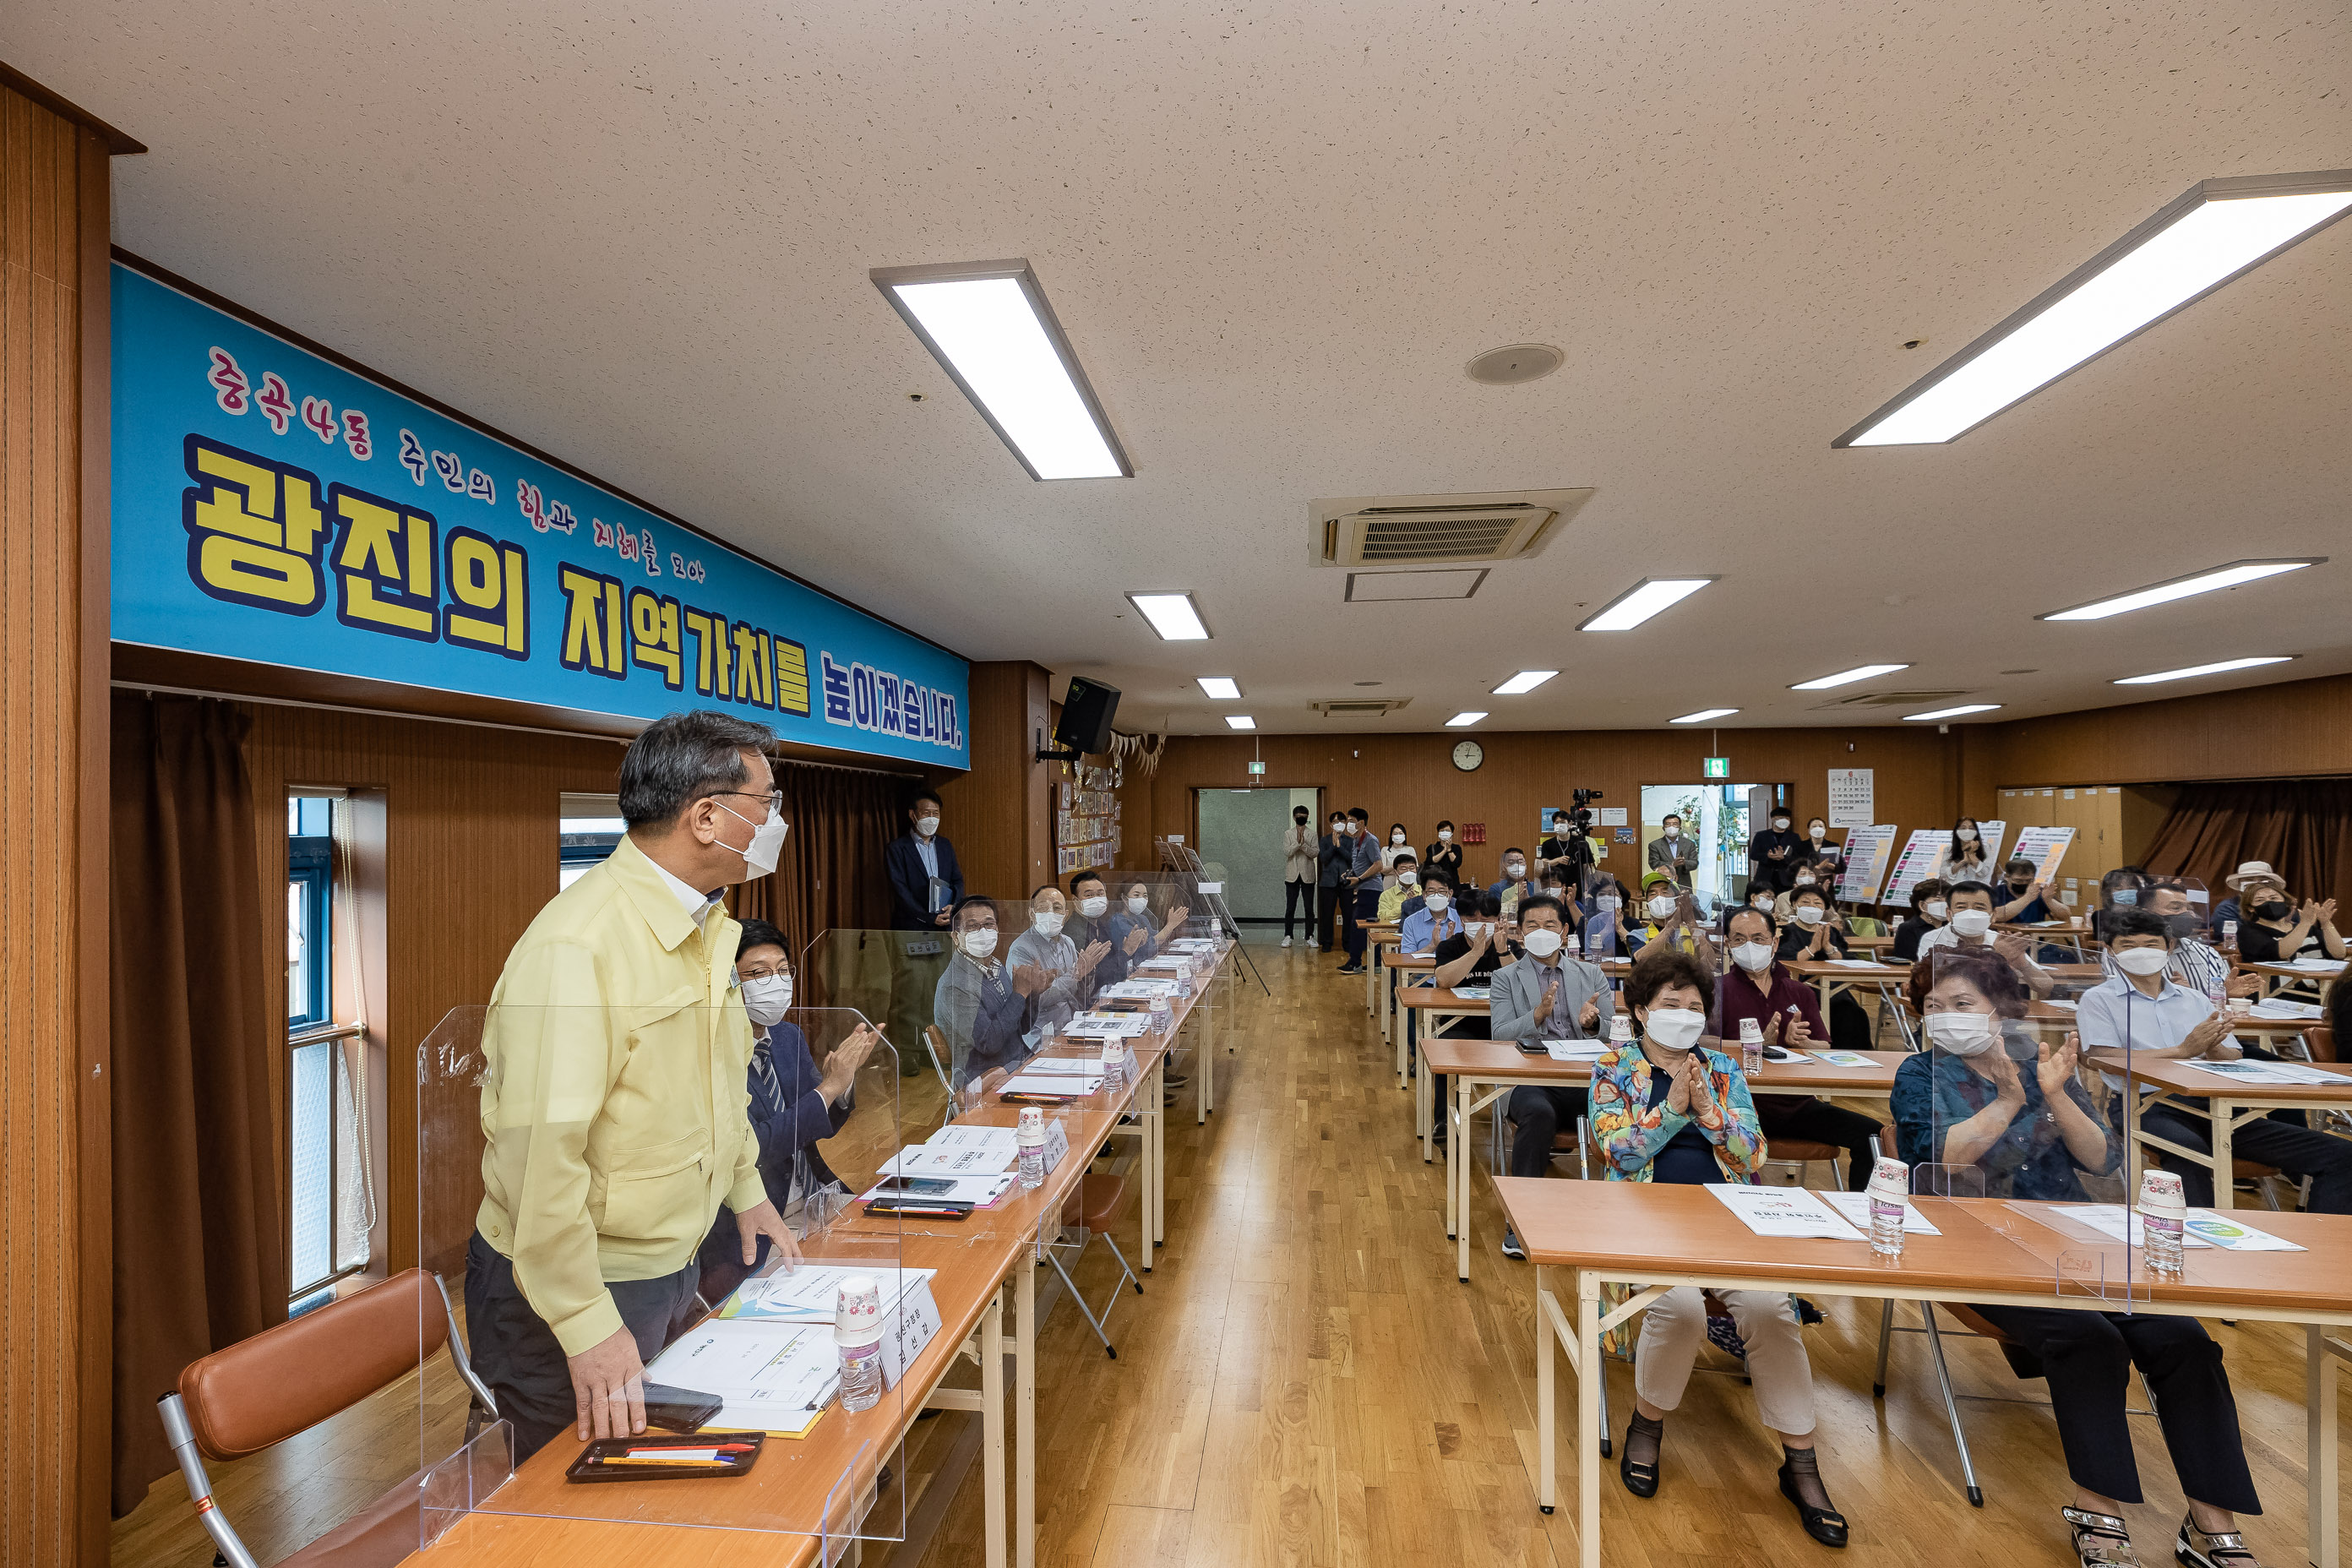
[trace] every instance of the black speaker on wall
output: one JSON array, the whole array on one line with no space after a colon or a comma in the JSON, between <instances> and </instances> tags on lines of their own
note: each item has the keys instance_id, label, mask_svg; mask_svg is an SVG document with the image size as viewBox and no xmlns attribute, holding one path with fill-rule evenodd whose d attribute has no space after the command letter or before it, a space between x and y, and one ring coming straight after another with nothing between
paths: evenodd
<instances>
[{"instance_id":1,"label":"black speaker on wall","mask_svg":"<svg viewBox=\"0 0 2352 1568\"><path fill-rule=\"evenodd\" d=\"M1110 746L1113 723L1120 695L1118 689L1081 677L1072 677L1054 737L1056 746L1063 748L1061 760L1075 760L1081 755L1104 753Z\"/></svg>"}]
</instances>

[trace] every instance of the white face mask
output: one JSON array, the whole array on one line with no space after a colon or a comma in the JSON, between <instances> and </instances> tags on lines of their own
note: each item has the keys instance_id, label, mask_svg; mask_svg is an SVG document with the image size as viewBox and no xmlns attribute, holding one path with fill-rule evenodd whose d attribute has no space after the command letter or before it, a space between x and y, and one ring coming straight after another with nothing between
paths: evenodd
<instances>
[{"instance_id":1,"label":"white face mask","mask_svg":"<svg viewBox=\"0 0 2352 1568\"><path fill-rule=\"evenodd\" d=\"M1671 1052L1685 1052L1692 1048L1704 1032L1706 1016L1702 1012L1687 1009L1658 1008L1649 1010L1643 1022L1643 1036L1647 1041Z\"/></svg>"},{"instance_id":2,"label":"white face mask","mask_svg":"<svg viewBox=\"0 0 2352 1568\"><path fill-rule=\"evenodd\" d=\"M1391 845L1404 845L1408 839L1406 834L1401 831L1391 833Z\"/></svg>"},{"instance_id":3,"label":"white face mask","mask_svg":"<svg viewBox=\"0 0 2352 1568\"><path fill-rule=\"evenodd\" d=\"M1454 830L1448 828L1439 829L1438 837L1441 842L1451 842L1454 837Z\"/></svg>"},{"instance_id":4,"label":"white face mask","mask_svg":"<svg viewBox=\"0 0 2352 1568\"><path fill-rule=\"evenodd\" d=\"M1526 867L1523 861L1511 861L1506 863L1504 869L1507 877L1515 879L1523 878Z\"/></svg>"},{"instance_id":5,"label":"white face mask","mask_svg":"<svg viewBox=\"0 0 2352 1568\"><path fill-rule=\"evenodd\" d=\"M1492 935L1495 928L1492 922L1474 922L1465 926L1465 934L1471 942L1475 942L1486 940Z\"/></svg>"},{"instance_id":6,"label":"white face mask","mask_svg":"<svg viewBox=\"0 0 2352 1568\"><path fill-rule=\"evenodd\" d=\"M1108 900L1106 896L1097 895L1082 899L1078 905L1079 913L1089 919L1098 918L1108 910Z\"/></svg>"},{"instance_id":7,"label":"white face mask","mask_svg":"<svg viewBox=\"0 0 2352 1568\"><path fill-rule=\"evenodd\" d=\"M1960 936L1972 939L1984 935L1990 928L1993 920L1990 911L1978 910L1954 911L1950 918L1951 928Z\"/></svg>"},{"instance_id":8,"label":"white face mask","mask_svg":"<svg viewBox=\"0 0 2352 1568\"><path fill-rule=\"evenodd\" d=\"M1962 844L1972 844L1978 840L1978 831L1974 828L1962 828L1956 831L1956 837Z\"/></svg>"},{"instance_id":9,"label":"white face mask","mask_svg":"<svg viewBox=\"0 0 2352 1568\"><path fill-rule=\"evenodd\" d=\"M1820 925L1825 917L1824 911L1819 908L1808 904L1798 906L1792 912L1796 921L1805 927L1811 928Z\"/></svg>"},{"instance_id":10,"label":"white face mask","mask_svg":"<svg viewBox=\"0 0 2352 1568\"><path fill-rule=\"evenodd\" d=\"M1664 920L1669 918L1675 911L1676 900L1668 895L1651 898L1645 906L1648 913L1654 920Z\"/></svg>"},{"instance_id":11,"label":"white face mask","mask_svg":"<svg viewBox=\"0 0 2352 1568\"><path fill-rule=\"evenodd\" d=\"M1540 928L1528 931L1520 940L1526 952L1538 959L1548 958L1559 952L1563 944L1562 933L1549 928Z\"/></svg>"},{"instance_id":12,"label":"white face mask","mask_svg":"<svg viewBox=\"0 0 2352 1568\"><path fill-rule=\"evenodd\" d=\"M1752 973L1761 972L1769 967L1774 959L1774 950L1769 944L1757 942L1748 942L1733 947L1731 956L1738 965Z\"/></svg>"},{"instance_id":13,"label":"white face mask","mask_svg":"<svg viewBox=\"0 0 2352 1568\"><path fill-rule=\"evenodd\" d=\"M2145 977L2163 973L2170 963L2170 953L2163 948L2135 948L2116 952L2112 955L2117 967L2128 974Z\"/></svg>"},{"instance_id":14,"label":"white face mask","mask_svg":"<svg viewBox=\"0 0 2352 1568\"><path fill-rule=\"evenodd\" d=\"M999 932L992 927L966 931L961 934L958 940L964 952L975 961L991 958L996 949Z\"/></svg>"},{"instance_id":15,"label":"white face mask","mask_svg":"<svg viewBox=\"0 0 2352 1568\"><path fill-rule=\"evenodd\" d=\"M1606 911L1614 911L1622 908L1622 900L1614 896L1601 896L1596 900L1596 906L1599 910Z\"/></svg>"},{"instance_id":16,"label":"white face mask","mask_svg":"<svg viewBox=\"0 0 2352 1568\"><path fill-rule=\"evenodd\" d=\"M765 820L756 824L749 845L740 851L752 876L765 876L774 872L789 826L772 805ZM721 804L720 808L746 824L752 821Z\"/></svg>"},{"instance_id":17,"label":"white face mask","mask_svg":"<svg viewBox=\"0 0 2352 1568\"><path fill-rule=\"evenodd\" d=\"M1426 909L1433 914L1442 914L1449 909L1452 901L1448 894L1432 891L1425 896L1424 904Z\"/></svg>"},{"instance_id":18,"label":"white face mask","mask_svg":"<svg viewBox=\"0 0 2352 1568\"><path fill-rule=\"evenodd\" d=\"M1996 1038L1995 1019L1991 1015L1970 1013L1938 1013L1927 1016L1925 1022L1930 1044L1956 1057L1972 1057L1981 1053L1991 1046Z\"/></svg>"},{"instance_id":19,"label":"white face mask","mask_svg":"<svg viewBox=\"0 0 2352 1568\"><path fill-rule=\"evenodd\" d=\"M935 815L927 815L917 818L915 824L918 834L926 838L935 836L939 828L940 818Z\"/></svg>"},{"instance_id":20,"label":"white face mask","mask_svg":"<svg viewBox=\"0 0 2352 1568\"><path fill-rule=\"evenodd\" d=\"M1397 873L1397 880L1400 885L1408 887L1415 885L1419 879L1416 871L1410 869L1405 869Z\"/></svg>"},{"instance_id":21,"label":"white face mask","mask_svg":"<svg viewBox=\"0 0 2352 1568\"><path fill-rule=\"evenodd\" d=\"M1346 826L1343 822L1335 822L1330 825L1329 831L1331 835L1336 837L1345 836Z\"/></svg>"},{"instance_id":22,"label":"white face mask","mask_svg":"<svg viewBox=\"0 0 2352 1568\"><path fill-rule=\"evenodd\" d=\"M1037 911L1033 913L1033 925L1037 931L1049 937L1058 935L1063 928L1066 917L1062 913L1047 911Z\"/></svg>"},{"instance_id":23,"label":"white face mask","mask_svg":"<svg viewBox=\"0 0 2352 1568\"><path fill-rule=\"evenodd\" d=\"M1134 895L1127 898L1125 901L1127 911L1132 915L1142 915L1149 908L1149 896Z\"/></svg>"},{"instance_id":24,"label":"white face mask","mask_svg":"<svg viewBox=\"0 0 2352 1568\"><path fill-rule=\"evenodd\" d=\"M1822 842L1825 837L1825 830L1821 825L1813 825L1809 829L1810 840L1817 844Z\"/></svg>"},{"instance_id":25,"label":"white face mask","mask_svg":"<svg viewBox=\"0 0 2352 1568\"><path fill-rule=\"evenodd\" d=\"M1794 879L1794 885L1800 887L1814 886L1817 879L1811 874L1798 876Z\"/></svg>"},{"instance_id":26,"label":"white face mask","mask_svg":"<svg viewBox=\"0 0 2352 1568\"><path fill-rule=\"evenodd\" d=\"M1921 904L1920 909L1923 915L1935 920L1943 920L1948 912L1948 903L1941 900L1931 900Z\"/></svg>"},{"instance_id":27,"label":"white face mask","mask_svg":"<svg viewBox=\"0 0 2352 1568\"><path fill-rule=\"evenodd\" d=\"M1785 832L1790 826L1790 819L1783 817L1775 817L1772 822L1774 831Z\"/></svg>"},{"instance_id":28,"label":"white face mask","mask_svg":"<svg viewBox=\"0 0 2352 1568\"><path fill-rule=\"evenodd\" d=\"M1758 910L1769 911L1773 907L1774 900L1769 894L1751 899L1751 907Z\"/></svg>"},{"instance_id":29,"label":"white face mask","mask_svg":"<svg viewBox=\"0 0 2352 1568\"><path fill-rule=\"evenodd\" d=\"M1664 837L1670 840L1677 839L1681 830L1679 825L1668 824L1663 829Z\"/></svg>"},{"instance_id":30,"label":"white face mask","mask_svg":"<svg viewBox=\"0 0 2352 1568\"><path fill-rule=\"evenodd\" d=\"M781 1021L789 1008L793 993L793 978L790 974L779 973L742 981L740 988L747 1011L753 1022L762 1026L771 1026Z\"/></svg>"}]
</instances>

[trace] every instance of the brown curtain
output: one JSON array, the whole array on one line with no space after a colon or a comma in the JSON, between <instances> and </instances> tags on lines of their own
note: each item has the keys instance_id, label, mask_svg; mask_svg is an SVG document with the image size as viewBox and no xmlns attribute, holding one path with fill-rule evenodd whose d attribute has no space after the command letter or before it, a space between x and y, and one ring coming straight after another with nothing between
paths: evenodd
<instances>
[{"instance_id":1,"label":"brown curtain","mask_svg":"<svg viewBox=\"0 0 2352 1568\"><path fill-rule=\"evenodd\" d=\"M2207 884L2216 903L2231 895L2221 882L2243 860L2266 860L2279 872L2296 899L2326 899L2352 894L2352 780L2337 778L2191 784L2182 786L2172 810L2152 838L2142 862L2149 871L2195 877Z\"/></svg>"},{"instance_id":2,"label":"brown curtain","mask_svg":"<svg viewBox=\"0 0 2352 1568\"><path fill-rule=\"evenodd\" d=\"M880 929L888 925L890 905L884 868L884 847L907 829L906 801L919 781L908 777L779 760L774 765L776 783L785 798L783 815L792 826L775 873L739 887L730 905L739 918L758 918L777 924L798 952L826 930Z\"/></svg>"},{"instance_id":3,"label":"brown curtain","mask_svg":"<svg viewBox=\"0 0 2352 1568\"><path fill-rule=\"evenodd\" d=\"M258 889L254 794L242 749L247 717L222 701L114 693L111 707L111 882L110 890L114 1228L112 1510L119 1516L139 1504L152 1482L175 1468L154 1409L187 1363L285 1320L288 1303L287 1240L276 1165L266 984L282 966L282 924L274 942Z\"/></svg>"}]
</instances>

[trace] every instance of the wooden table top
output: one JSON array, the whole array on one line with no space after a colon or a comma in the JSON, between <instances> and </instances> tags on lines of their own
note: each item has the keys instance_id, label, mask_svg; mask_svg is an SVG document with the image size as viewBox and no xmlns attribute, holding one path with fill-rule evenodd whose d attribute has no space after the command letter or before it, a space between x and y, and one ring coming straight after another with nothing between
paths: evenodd
<instances>
[{"instance_id":1,"label":"wooden table top","mask_svg":"<svg viewBox=\"0 0 2352 1568\"><path fill-rule=\"evenodd\" d=\"M1859 960L1843 963L1831 960L1782 960L1783 966L1799 978L1810 980L1822 977L1883 981L1894 977L1907 976L1911 966Z\"/></svg>"},{"instance_id":2,"label":"wooden table top","mask_svg":"<svg viewBox=\"0 0 2352 1568\"><path fill-rule=\"evenodd\" d=\"M2235 1079L2205 1071L2185 1058L2150 1057L2136 1052L2130 1057L2127 1075L2131 1079L2185 1095L2253 1104L2273 1101L2305 1104L2352 1104L2352 1063L2294 1063L2329 1074L2336 1081L2328 1085L2266 1083ZM2126 1073L2126 1056L2116 1051L2088 1052L2088 1059L2108 1071Z\"/></svg>"},{"instance_id":3,"label":"wooden table top","mask_svg":"<svg viewBox=\"0 0 2352 1568\"><path fill-rule=\"evenodd\" d=\"M1909 1236L1899 1259L1880 1259L1865 1242L1769 1238L1757 1236L1722 1203L1702 1187L1625 1182L1577 1182L1502 1177L1494 1185L1530 1261L1543 1266L1654 1271L1731 1279L1762 1277L1903 1295L1906 1289L2053 1293L2057 1256L2091 1259L2105 1258L2111 1289L2125 1280L2125 1248L2064 1218L2068 1205L2021 1204L1994 1199L1916 1199L1919 1214L1943 1234ZM2220 1307L2253 1301L2337 1318L2352 1313L2352 1274L2340 1261L2352 1243L2352 1216L2262 1212L2245 1216L2256 1227L2307 1249L2301 1252L2232 1253L2220 1248L2190 1250L2179 1279L2137 1279L2131 1288L2151 1300Z\"/></svg>"},{"instance_id":4,"label":"wooden table top","mask_svg":"<svg viewBox=\"0 0 2352 1568\"><path fill-rule=\"evenodd\" d=\"M837 1524L845 1500L862 1499L982 1316L1008 1269L1017 1266L1025 1243L1013 1235L982 1231L961 1237L907 1235L902 1265L937 1269L930 1288L943 1324L898 1385L870 1410L853 1414L835 1405L803 1439L770 1437L751 1474L724 1482L684 1480L570 1484L563 1476L582 1446L567 1433L525 1461L496 1496L496 1512L475 1512L459 1521L432 1550L431 1563L456 1568L501 1568L523 1564L625 1563L634 1568L699 1565L719 1561L794 1568L816 1558L815 1531L831 1494ZM822 1261L830 1251L820 1242L808 1256Z\"/></svg>"},{"instance_id":5,"label":"wooden table top","mask_svg":"<svg viewBox=\"0 0 2352 1568\"><path fill-rule=\"evenodd\" d=\"M1432 986L1402 987L1397 994L1399 1005L1407 1009L1470 1014L1487 1014L1491 1012L1491 997L1466 997L1454 990Z\"/></svg>"},{"instance_id":6,"label":"wooden table top","mask_svg":"<svg viewBox=\"0 0 2352 1568\"><path fill-rule=\"evenodd\" d=\"M1494 1073L1581 1083L1589 1080L1595 1064L1591 1061L1560 1061L1543 1054L1523 1053L1513 1041L1462 1039L1443 1037L1423 1040L1423 1052L1432 1073L1478 1078ZM1749 1081L1755 1089L1796 1093L1886 1093L1891 1090L1895 1071L1909 1052L1866 1052L1873 1064L1868 1068L1836 1068L1810 1058L1803 1063L1768 1062Z\"/></svg>"}]
</instances>

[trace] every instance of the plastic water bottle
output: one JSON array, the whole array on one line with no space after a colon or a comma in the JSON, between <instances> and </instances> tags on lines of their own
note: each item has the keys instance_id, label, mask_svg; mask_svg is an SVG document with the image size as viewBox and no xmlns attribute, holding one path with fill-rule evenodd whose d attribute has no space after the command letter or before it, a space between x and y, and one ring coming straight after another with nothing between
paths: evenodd
<instances>
[{"instance_id":1,"label":"plastic water bottle","mask_svg":"<svg viewBox=\"0 0 2352 1568\"><path fill-rule=\"evenodd\" d=\"M2147 1268L2153 1273L2177 1276L2184 1270L2186 1204L2179 1175L2175 1173L2150 1170L2144 1172L2137 1207L2141 1219L2144 1240L2143 1255Z\"/></svg>"},{"instance_id":2,"label":"plastic water bottle","mask_svg":"<svg viewBox=\"0 0 2352 1568\"><path fill-rule=\"evenodd\" d=\"M1876 1160L1866 1190L1870 1221L1870 1239L1874 1254L1895 1258L1903 1253L1905 1242L1905 1223L1909 1180L1906 1163L1896 1158L1883 1156Z\"/></svg>"},{"instance_id":3,"label":"plastic water bottle","mask_svg":"<svg viewBox=\"0 0 2352 1568\"><path fill-rule=\"evenodd\" d=\"M1759 1021L1751 1017L1743 1019L1740 1025L1741 1062L1743 1073L1751 1078L1760 1073L1764 1064L1762 1031Z\"/></svg>"},{"instance_id":4,"label":"plastic water bottle","mask_svg":"<svg viewBox=\"0 0 2352 1568\"><path fill-rule=\"evenodd\" d=\"M1116 1091L1124 1087L1127 1052L1123 1040L1113 1037L1105 1040L1102 1047L1100 1060L1103 1085L1106 1090Z\"/></svg>"},{"instance_id":5,"label":"plastic water bottle","mask_svg":"<svg viewBox=\"0 0 2352 1568\"><path fill-rule=\"evenodd\" d=\"M1049 1020L1040 1026L1038 1049L1040 1054L1049 1053L1055 1044L1057 1037L1056 1026Z\"/></svg>"},{"instance_id":6,"label":"plastic water bottle","mask_svg":"<svg viewBox=\"0 0 2352 1568\"><path fill-rule=\"evenodd\" d=\"M1026 1107L1021 1110L1017 1133L1020 1184L1024 1189L1033 1190L1043 1186L1046 1173L1045 1152L1045 1138L1042 1110L1035 1107Z\"/></svg>"},{"instance_id":7,"label":"plastic water bottle","mask_svg":"<svg viewBox=\"0 0 2352 1568\"><path fill-rule=\"evenodd\" d=\"M880 1343L882 1330L878 1282L871 1276L855 1275L844 1279L839 1289L835 1332L841 1361L841 1394L845 1410L860 1413L878 1404L883 1387Z\"/></svg>"}]
</instances>

